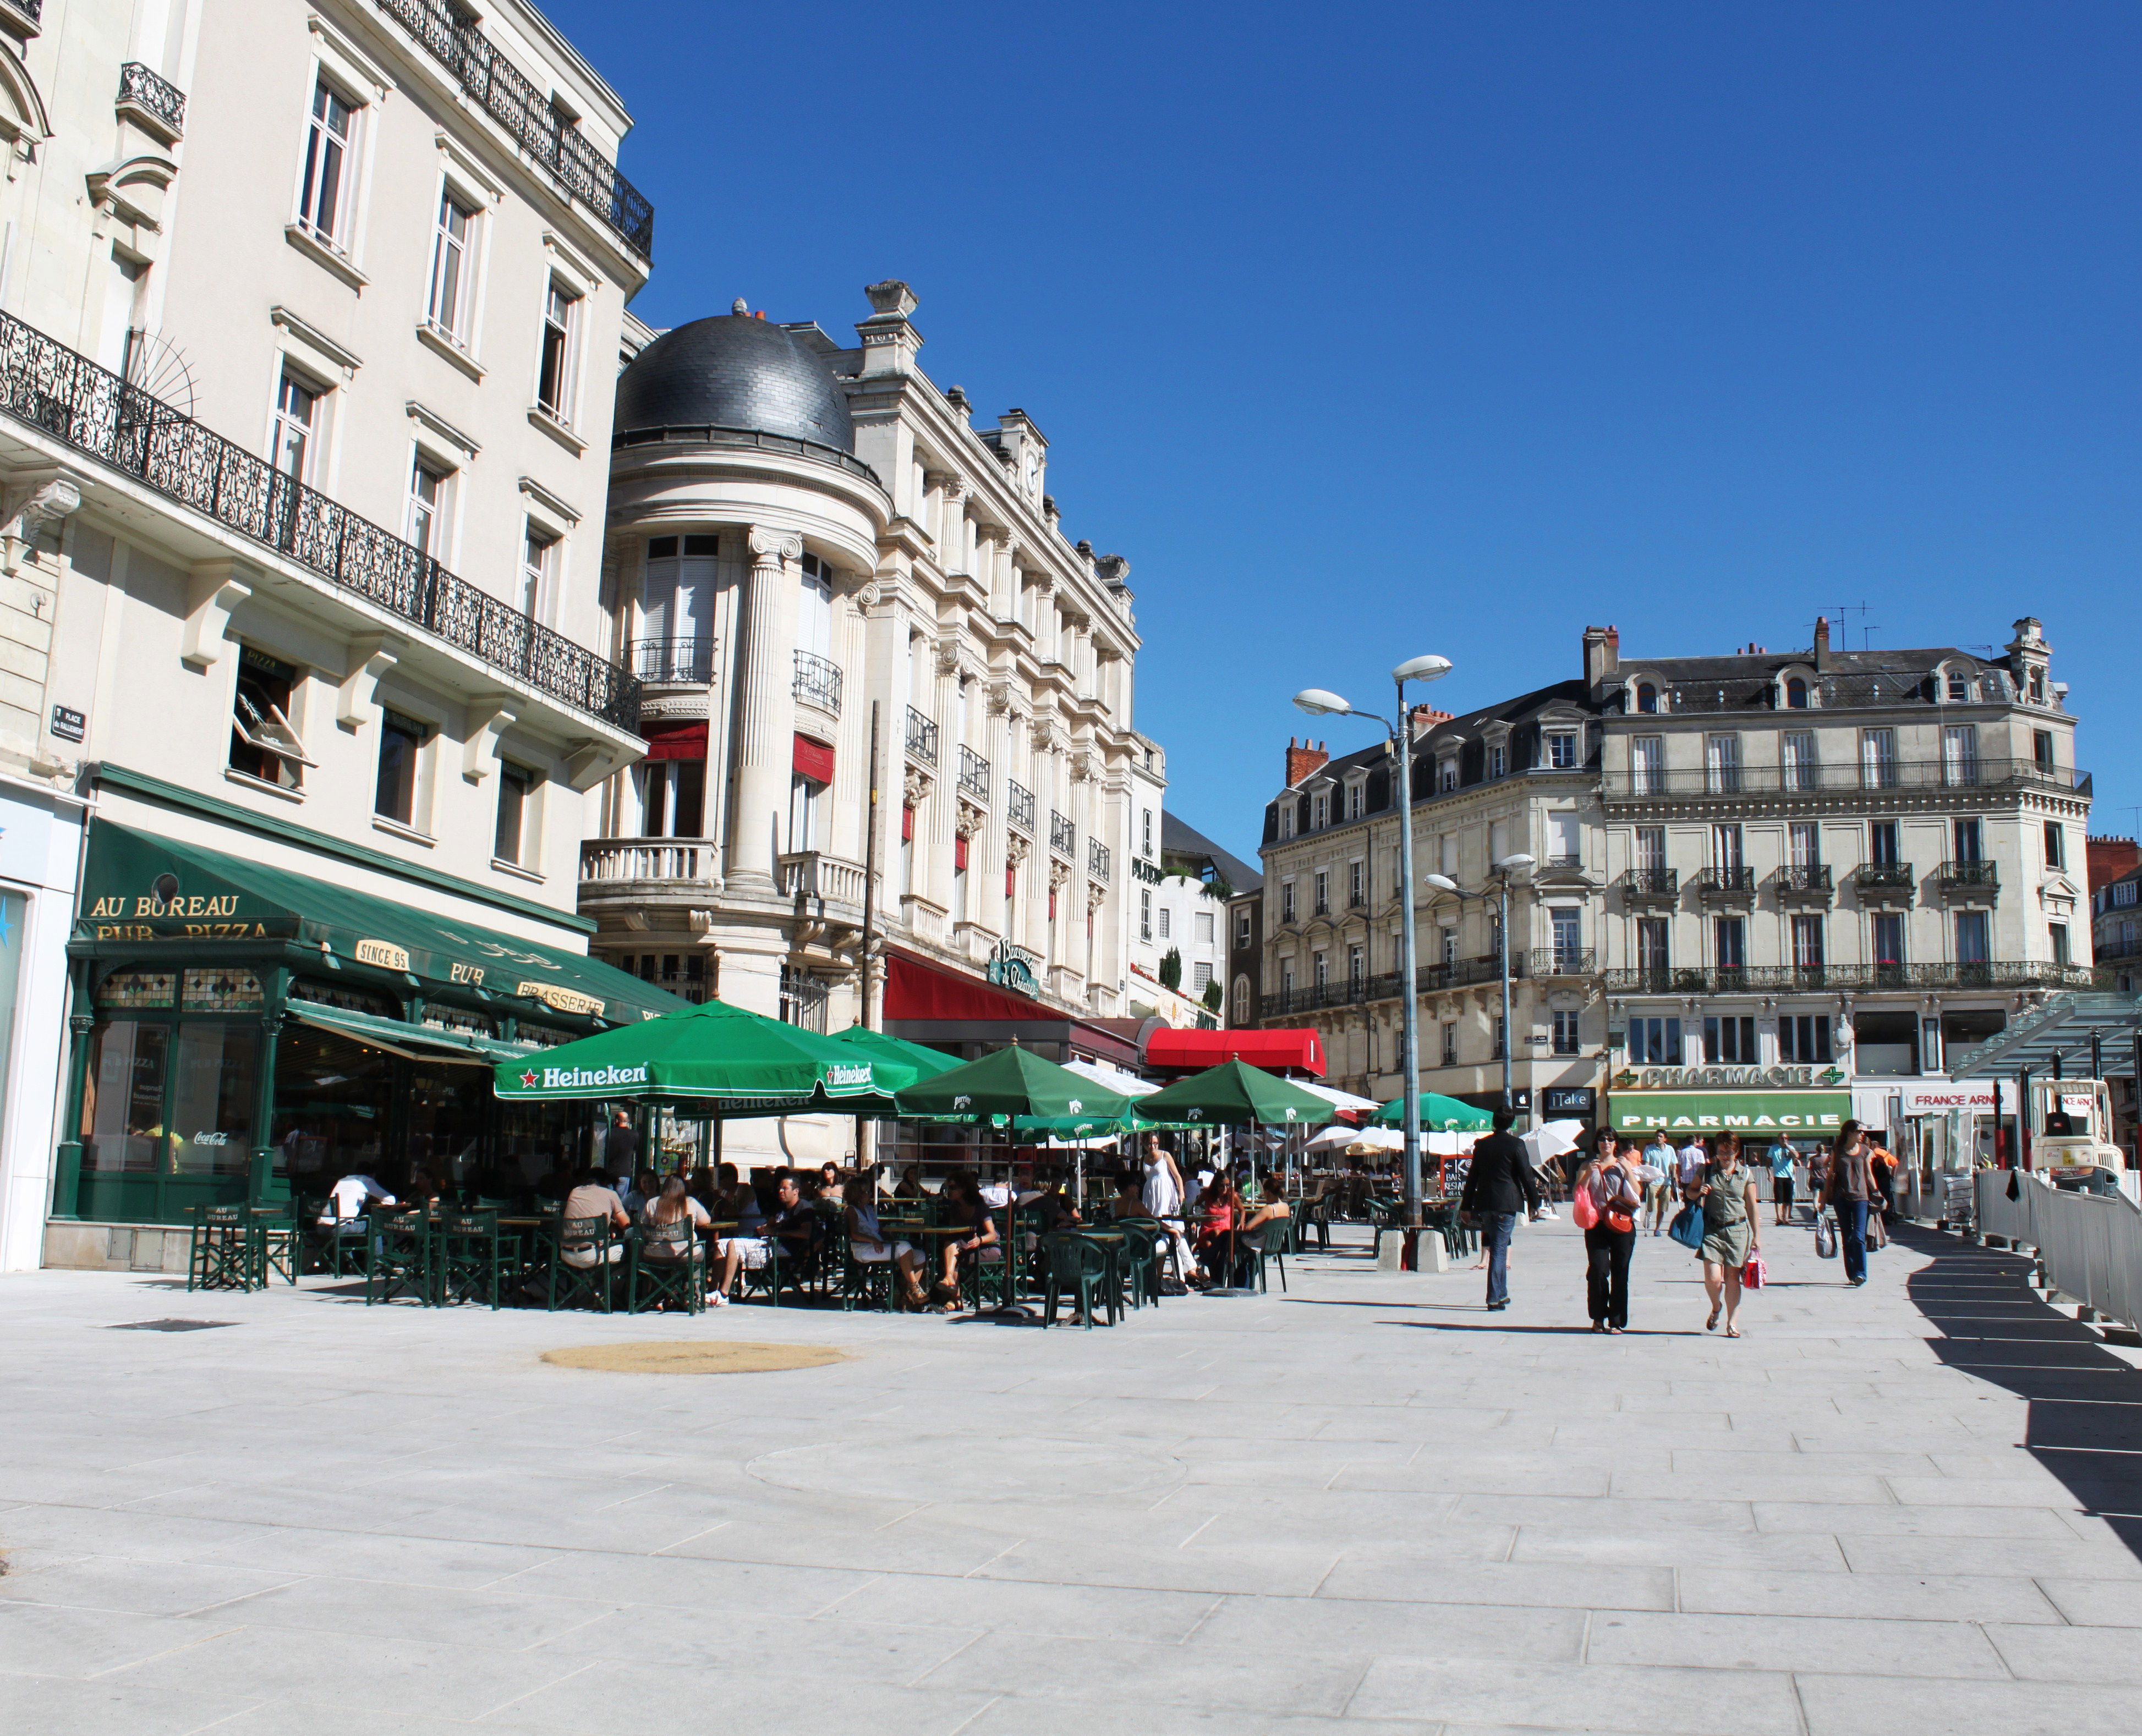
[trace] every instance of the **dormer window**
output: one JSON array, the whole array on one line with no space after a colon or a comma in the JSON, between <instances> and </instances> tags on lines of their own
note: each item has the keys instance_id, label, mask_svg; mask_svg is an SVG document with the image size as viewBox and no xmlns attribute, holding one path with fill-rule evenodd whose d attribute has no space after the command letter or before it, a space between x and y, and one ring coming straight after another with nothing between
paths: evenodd
<instances>
[{"instance_id":1,"label":"dormer window","mask_svg":"<svg viewBox=\"0 0 2142 1736\"><path fill-rule=\"evenodd\" d=\"M1458 762L1454 757L1443 759L1438 766L1437 788L1439 792L1454 792L1458 788Z\"/></svg>"},{"instance_id":2,"label":"dormer window","mask_svg":"<svg viewBox=\"0 0 2142 1736\"><path fill-rule=\"evenodd\" d=\"M1349 785L1346 793L1346 817L1350 820L1358 820L1364 816L1365 801L1365 785L1364 782L1356 781Z\"/></svg>"},{"instance_id":3,"label":"dormer window","mask_svg":"<svg viewBox=\"0 0 2142 1736\"><path fill-rule=\"evenodd\" d=\"M1549 768L1557 770L1574 769L1577 763L1577 737L1572 732L1559 732L1548 734L1546 738L1546 763Z\"/></svg>"},{"instance_id":4,"label":"dormer window","mask_svg":"<svg viewBox=\"0 0 2142 1736\"><path fill-rule=\"evenodd\" d=\"M1312 796L1312 829L1321 830L1329 824L1329 794L1320 792Z\"/></svg>"},{"instance_id":5,"label":"dormer window","mask_svg":"<svg viewBox=\"0 0 2142 1736\"><path fill-rule=\"evenodd\" d=\"M1492 779L1498 779L1506 776L1508 772L1508 747L1505 742L1498 742L1488 745L1487 751L1487 776Z\"/></svg>"},{"instance_id":6,"label":"dormer window","mask_svg":"<svg viewBox=\"0 0 2142 1736\"><path fill-rule=\"evenodd\" d=\"M1646 682L1638 683L1636 691L1636 710L1641 714L1653 714L1660 711L1658 688L1652 683Z\"/></svg>"},{"instance_id":7,"label":"dormer window","mask_svg":"<svg viewBox=\"0 0 2142 1736\"><path fill-rule=\"evenodd\" d=\"M1804 709L1809 708L1809 688L1804 678L1796 676L1788 679L1784 685L1785 700L1788 709Z\"/></svg>"},{"instance_id":8,"label":"dormer window","mask_svg":"<svg viewBox=\"0 0 2142 1736\"><path fill-rule=\"evenodd\" d=\"M1283 839L1290 839L1295 836L1296 809L1295 802L1290 798L1282 801L1280 805L1279 821L1279 835Z\"/></svg>"},{"instance_id":9,"label":"dormer window","mask_svg":"<svg viewBox=\"0 0 2142 1736\"><path fill-rule=\"evenodd\" d=\"M2028 687L2029 699L2031 703L2041 705L2045 703L2046 696L2045 672L2041 668L2034 667L2029 671Z\"/></svg>"},{"instance_id":10,"label":"dormer window","mask_svg":"<svg viewBox=\"0 0 2142 1736\"><path fill-rule=\"evenodd\" d=\"M1952 702L1969 702L1976 698L1975 682L1970 672L1953 669L1947 673L1946 683L1947 698Z\"/></svg>"}]
</instances>

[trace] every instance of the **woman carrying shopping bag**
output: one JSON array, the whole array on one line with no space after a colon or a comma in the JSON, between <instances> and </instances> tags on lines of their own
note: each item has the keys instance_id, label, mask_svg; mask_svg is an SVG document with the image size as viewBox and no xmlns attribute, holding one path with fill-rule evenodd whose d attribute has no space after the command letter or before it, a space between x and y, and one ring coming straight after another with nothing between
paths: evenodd
<instances>
[{"instance_id":1,"label":"woman carrying shopping bag","mask_svg":"<svg viewBox=\"0 0 2142 1736\"><path fill-rule=\"evenodd\" d=\"M1621 1334L1627 1327L1629 1271L1643 1199L1634 1152L1620 1152L1616 1136L1609 1131L1600 1134L1597 1157L1580 1174L1572 1196L1572 1212L1584 1231L1587 1258L1588 1308L1594 1333Z\"/></svg>"},{"instance_id":2,"label":"woman carrying shopping bag","mask_svg":"<svg viewBox=\"0 0 2142 1736\"><path fill-rule=\"evenodd\" d=\"M1856 1287L1865 1283L1869 1211L1878 1197L1878 1161L1886 1158L1893 1166L1894 1159L1866 1138L1858 1120L1845 1120L1833 1145L1828 1182L1822 1201L1834 1211L1841 1235L1845 1280Z\"/></svg>"},{"instance_id":3,"label":"woman carrying shopping bag","mask_svg":"<svg viewBox=\"0 0 2142 1736\"><path fill-rule=\"evenodd\" d=\"M1760 1253L1760 1221L1756 1179L1743 1161L1739 1136L1729 1132L1718 1136L1712 1159L1706 1164L1697 1187L1697 1201L1703 1213L1704 1238L1700 1250L1706 1292L1711 1304L1705 1329L1715 1329L1723 1314L1728 1338L1740 1338L1735 1319L1743 1292L1742 1270L1750 1257Z\"/></svg>"}]
</instances>

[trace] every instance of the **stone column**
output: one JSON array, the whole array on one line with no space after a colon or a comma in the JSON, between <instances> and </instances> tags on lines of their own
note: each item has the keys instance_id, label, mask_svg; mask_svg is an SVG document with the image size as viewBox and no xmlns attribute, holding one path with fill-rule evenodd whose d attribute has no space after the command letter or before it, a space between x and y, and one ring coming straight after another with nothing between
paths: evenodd
<instances>
[{"instance_id":1,"label":"stone column","mask_svg":"<svg viewBox=\"0 0 2142 1736\"><path fill-rule=\"evenodd\" d=\"M943 480L941 499L941 526L937 540L940 570L949 575L970 571L968 551L970 533L964 505L968 493L965 483L958 476L946 476Z\"/></svg>"},{"instance_id":2,"label":"stone column","mask_svg":"<svg viewBox=\"0 0 2142 1736\"><path fill-rule=\"evenodd\" d=\"M753 561L747 600L740 691L736 702L732 816L727 856L728 884L741 890L772 890L776 885L776 857L781 849L791 786L795 711L793 693L797 580L787 566L802 555L802 540L792 533L753 526L748 540Z\"/></svg>"}]
</instances>

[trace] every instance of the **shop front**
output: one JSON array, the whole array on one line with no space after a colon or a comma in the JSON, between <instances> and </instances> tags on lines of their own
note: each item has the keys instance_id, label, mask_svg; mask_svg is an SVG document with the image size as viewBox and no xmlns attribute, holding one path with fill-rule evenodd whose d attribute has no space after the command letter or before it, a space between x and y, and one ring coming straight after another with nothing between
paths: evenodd
<instances>
[{"instance_id":1,"label":"shop front","mask_svg":"<svg viewBox=\"0 0 2142 1736\"><path fill-rule=\"evenodd\" d=\"M1774 1068L1649 1068L1626 1069L1613 1077L1605 1124L1619 1135L1644 1138L1661 1132L1671 1141L1735 1132L1745 1141L1768 1143L1780 1137L1804 1148L1835 1136L1853 1113L1851 1093L1835 1069L1787 1066Z\"/></svg>"},{"instance_id":2,"label":"shop front","mask_svg":"<svg viewBox=\"0 0 2142 1736\"><path fill-rule=\"evenodd\" d=\"M317 1196L349 1171L372 1173L392 1191L420 1171L445 1188L510 1196L583 1152L592 1108L501 1105L488 1089L492 1063L685 1004L600 960L273 866L101 820L91 824L72 955L75 1033L52 1204L53 1224L180 1224L199 1205Z\"/></svg>"}]
</instances>

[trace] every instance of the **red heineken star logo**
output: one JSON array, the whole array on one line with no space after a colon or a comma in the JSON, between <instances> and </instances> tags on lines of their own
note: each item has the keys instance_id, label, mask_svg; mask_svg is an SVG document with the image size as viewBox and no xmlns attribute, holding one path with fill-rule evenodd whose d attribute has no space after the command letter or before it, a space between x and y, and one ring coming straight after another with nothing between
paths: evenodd
<instances>
[{"instance_id":1,"label":"red heineken star logo","mask_svg":"<svg viewBox=\"0 0 2142 1736\"><path fill-rule=\"evenodd\" d=\"M525 1088L533 1088L538 1084L538 1076L535 1071L530 1070L521 1075L521 1082Z\"/></svg>"}]
</instances>

